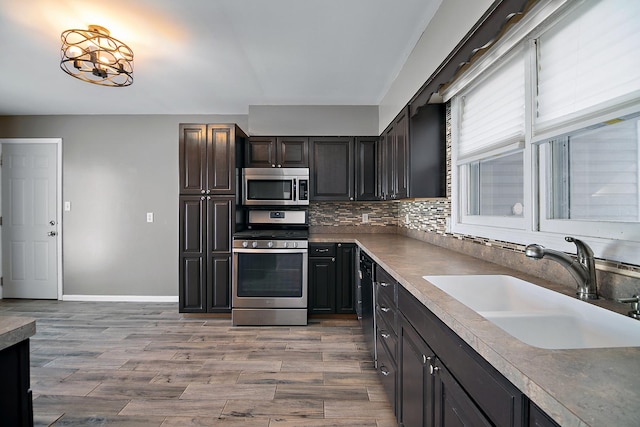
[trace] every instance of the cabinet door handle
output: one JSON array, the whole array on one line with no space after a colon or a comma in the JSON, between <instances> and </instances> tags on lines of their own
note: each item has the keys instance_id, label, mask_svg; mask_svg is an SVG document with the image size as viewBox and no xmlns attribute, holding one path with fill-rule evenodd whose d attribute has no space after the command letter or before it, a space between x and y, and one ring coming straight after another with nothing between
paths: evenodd
<instances>
[{"instance_id":1,"label":"cabinet door handle","mask_svg":"<svg viewBox=\"0 0 640 427\"><path fill-rule=\"evenodd\" d=\"M381 306L380 305L380 310L385 313L389 312L390 310L390 308L389 307Z\"/></svg>"},{"instance_id":2,"label":"cabinet door handle","mask_svg":"<svg viewBox=\"0 0 640 427\"><path fill-rule=\"evenodd\" d=\"M390 337L390 334L386 332L382 331L384 332L381 332L381 334L382 338L387 339Z\"/></svg>"},{"instance_id":3,"label":"cabinet door handle","mask_svg":"<svg viewBox=\"0 0 640 427\"><path fill-rule=\"evenodd\" d=\"M381 374L385 376L387 376L391 373L385 368L387 367L382 366L380 369Z\"/></svg>"},{"instance_id":4,"label":"cabinet door handle","mask_svg":"<svg viewBox=\"0 0 640 427\"><path fill-rule=\"evenodd\" d=\"M332 258L331 261L334 262L335 262L335 258Z\"/></svg>"},{"instance_id":5,"label":"cabinet door handle","mask_svg":"<svg viewBox=\"0 0 640 427\"><path fill-rule=\"evenodd\" d=\"M388 287L389 285L388 283L384 282L379 282L380 284L380 286L384 287Z\"/></svg>"}]
</instances>

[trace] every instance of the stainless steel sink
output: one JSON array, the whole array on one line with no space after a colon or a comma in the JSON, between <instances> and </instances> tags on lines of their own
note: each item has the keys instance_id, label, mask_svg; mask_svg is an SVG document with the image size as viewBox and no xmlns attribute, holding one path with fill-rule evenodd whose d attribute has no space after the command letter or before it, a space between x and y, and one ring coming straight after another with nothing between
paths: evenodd
<instances>
[{"instance_id":1,"label":"stainless steel sink","mask_svg":"<svg viewBox=\"0 0 640 427\"><path fill-rule=\"evenodd\" d=\"M514 277L505 275L454 275L450 276L422 276L425 280L442 290L524 343L537 347L549 349L598 348L611 347L633 347L640 346L640 322L594 305L553 291Z\"/></svg>"}]
</instances>

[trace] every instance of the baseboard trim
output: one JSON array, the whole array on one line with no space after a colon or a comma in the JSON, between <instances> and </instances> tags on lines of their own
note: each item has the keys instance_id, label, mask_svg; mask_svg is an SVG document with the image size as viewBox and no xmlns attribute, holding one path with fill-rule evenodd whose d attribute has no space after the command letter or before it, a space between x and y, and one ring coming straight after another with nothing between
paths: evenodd
<instances>
[{"instance_id":1,"label":"baseboard trim","mask_svg":"<svg viewBox=\"0 0 640 427\"><path fill-rule=\"evenodd\" d=\"M76 301L99 302L169 302L171 303L178 302L178 296L156 296L134 295L63 295L62 300L65 301Z\"/></svg>"}]
</instances>

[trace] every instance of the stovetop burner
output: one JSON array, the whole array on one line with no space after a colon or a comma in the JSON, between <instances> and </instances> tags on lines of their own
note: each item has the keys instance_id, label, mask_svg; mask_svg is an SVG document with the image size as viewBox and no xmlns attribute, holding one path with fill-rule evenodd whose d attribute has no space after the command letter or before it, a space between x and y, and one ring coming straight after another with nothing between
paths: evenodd
<instances>
[{"instance_id":1,"label":"stovetop burner","mask_svg":"<svg viewBox=\"0 0 640 427\"><path fill-rule=\"evenodd\" d=\"M246 230L234 233L234 239L247 239L286 240L308 240L308 229L296 229L292 230Z\"/></svg>"}]
</instances>

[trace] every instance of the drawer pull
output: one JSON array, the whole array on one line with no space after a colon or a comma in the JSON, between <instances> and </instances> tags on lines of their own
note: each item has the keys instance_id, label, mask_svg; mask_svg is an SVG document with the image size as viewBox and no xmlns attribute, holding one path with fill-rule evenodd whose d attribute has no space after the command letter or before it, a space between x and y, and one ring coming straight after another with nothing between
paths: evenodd
<instances>
[{"instance_id":1,"label":"drawer pull","mask_svg":"<svg viewBox=\"0 0 640 427\"><path fill-rule=\"evenodd\" d=\"M317 249L316 252L320 253L324 253L329 251L329 249L327 248L323 248L325 249Z\"/></svg>"}]
</instances>

